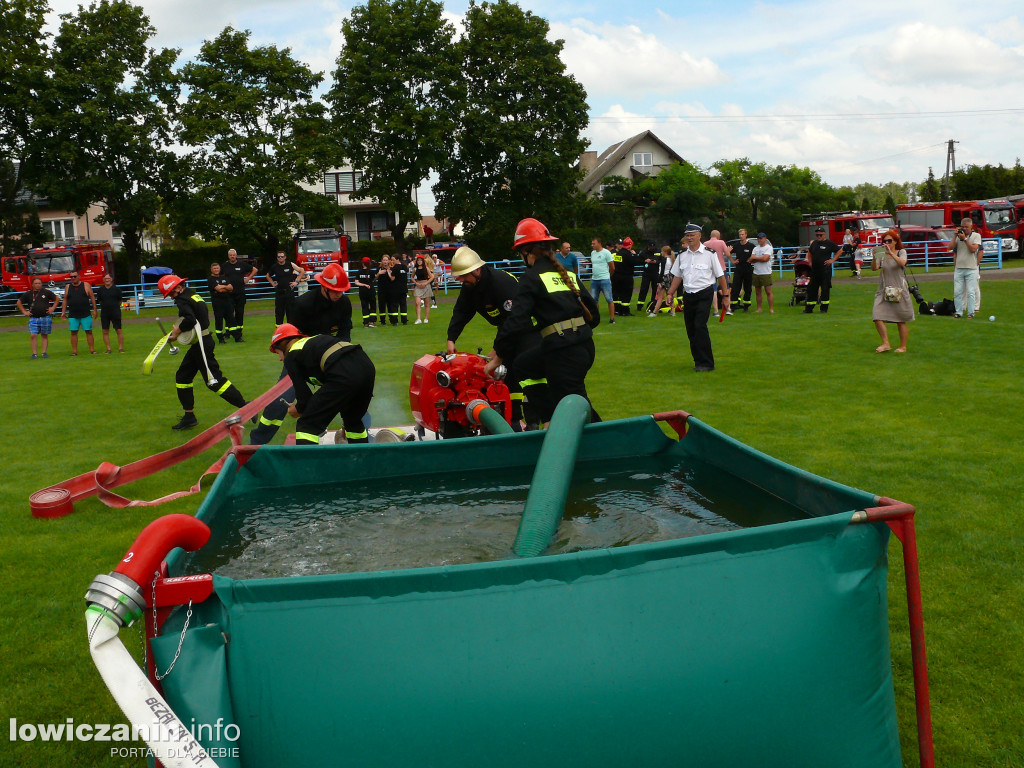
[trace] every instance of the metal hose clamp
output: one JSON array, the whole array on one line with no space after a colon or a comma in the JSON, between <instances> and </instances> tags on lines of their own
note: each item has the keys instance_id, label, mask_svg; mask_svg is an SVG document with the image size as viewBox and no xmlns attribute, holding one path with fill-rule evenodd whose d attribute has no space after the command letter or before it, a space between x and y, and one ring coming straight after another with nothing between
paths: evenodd
<instances>
[{"instance_id":1,"label":"metal hose clamp","mask_svg":"<svg viewBox=\"0 0 1024 768\"><path fill-rule=\"evenodd\" d=\"M107 575L96 576L85 594L87 605L100 607L109 613L123 626L130 626L142 616L146 603L140 587L127 577L114 571Z\"/></svg>"}]
</instances>

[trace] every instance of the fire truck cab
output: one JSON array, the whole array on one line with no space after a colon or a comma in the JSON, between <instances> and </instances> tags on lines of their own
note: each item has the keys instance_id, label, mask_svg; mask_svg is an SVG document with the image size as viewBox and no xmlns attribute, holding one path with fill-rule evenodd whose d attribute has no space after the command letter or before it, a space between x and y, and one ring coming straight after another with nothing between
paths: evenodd
<instances>
[{"instance_id":1,"label":"fire truck cab","mask_svg":"<svg viewBox=\"0 0 1024 768\"><path fill-rule=\"evenodd\" d=\"M884 211L831 211L812 214L804 214L798 228L800 246L807 247L814 239L814 232L820 226L826 229L828 239L841 245L847 227L851 225L861 241L862 248L868 248L880 244L881 233L896 226L892 216Z\"/></svg>"},{"instance_id":2,"label":"fire truck cab","mask_svg":"<svg viewBox=\"0 0 1024 768\"><path fill-rule=\"evenodd\" d=\"M1003 199L902 204L897 206L897 217L901 225L913 225L937 228L956 228L964 218L970 218L983 239L999 239L1004 253L1017 255L1020 247L1018 233L1018 214L1013 202Z\"/></svg>"},{"instance_id":3,"label":"fire truck cab","mask_svg":"<svg viewBox=\"0 0 1024 768\"><path fill-rule=\"evenodd\" d=\"M106 241L96 241L80 242L68 241L57 243L50 243L19 256L5 256L0 263L0 280L5 290L20 292L28 291L35 276L41 278L45 287L51 290L60 289L68 280L71 273L77 271L84 282L94 286L101 285L105 274L115 275L111 244Z\"/></svg>"},{"instance_id":4,"label":"fire truck cab","mask_svg":"<svg viewBox=\"0 0 1024 768\"><path fill-rule=\"evenodd\" d=\"M294 257L295 262L309 273L321 272L329 263L338 263L348 272L349 237L333 229L311 229L298 231L293 237Z\"/></svg>"}]
</instances>

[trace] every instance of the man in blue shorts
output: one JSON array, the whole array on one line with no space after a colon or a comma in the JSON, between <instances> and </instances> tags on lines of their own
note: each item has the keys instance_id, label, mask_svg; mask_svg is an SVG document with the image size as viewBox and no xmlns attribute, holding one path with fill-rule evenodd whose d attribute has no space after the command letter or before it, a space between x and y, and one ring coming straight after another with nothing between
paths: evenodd
<instances>
[{"instance_id":1,"label":"man in blue shorts","mask_svg":"<svg viewBox=\"0 0 1024 768\"><path fill-rule=\"evenodd\" d=\"M48 337L52 330L52 315L59 299L53 292L43 288L41 278L35 277L32 281L31 290L27 291L20 296L16 303L17 309L29 318L29 324L31 355L31 359L37 359L37 336L42 336L41 354L43 358L48 358Z\"/></svg>"},{"instance_id":2,"label":"man in blue shorts","mask_svg":"<svg viewBox=\"0 0 1024 768\"><path fill-rule=\"evenodd\" d=\"M612 296L611 275L614 268L613 263L614 258L610 252L604 248L602 240L598 237L594 237L592 241L591 265L592 271L590 288L592 296L596 302L603 292L609 307L609 324L615 324L615 306Z\"/></svg>"}]
</instances>

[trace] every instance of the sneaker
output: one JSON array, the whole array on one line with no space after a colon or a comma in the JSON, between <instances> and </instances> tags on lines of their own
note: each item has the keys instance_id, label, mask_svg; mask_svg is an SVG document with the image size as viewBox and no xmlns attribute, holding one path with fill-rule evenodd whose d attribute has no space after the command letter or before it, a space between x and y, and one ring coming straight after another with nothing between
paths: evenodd
<instances>
[{"instance_id":1,"label":"sneaker","mask_svg":"<svg viewBox=\"0 0 1024 768\"><path fill-rule=\"evenodd\" d=\"M31 354L31 355L30 359L34 359L33 360L38 358L38 355L36 354Z\"/></svg>"},{"instance_id":2,"label":"sneaker","mask_svg":"<svg viewBox=\"0 0 1024 768\"><path fill-rule=\"evenodd\" d=\"M417 319L414 324L420 324L423 322L419 319Z\"/></svg>"},{"instance_id":3,"label":"sneaker","mask_svg":"<svg viewBox=\"0 0 1024 768\"><path fill-rule=\"evenodd\" d=\"M107 349L106 351L105 349L105 354L111 354L111 349Z\"/></svg>"},{"instance_id":4,"label":"sneaker","mask_svg":"<svg viewBox=\"0 0 1024 768\"><path fill-rule=\"evenodd\" d=\"M609 324L615 324L615 319L609 319Z\"/></svg>"},{"instance_id":5,"label":"sneaker","mask_svg":"<svg viewBox=\"0 0 1024 768\"><path fill-rule=\"evenodd\" d=\"M198 421L193 413L184 413L179 422L171 427L174 430L183 430L198 426Z\"/></svg>"},{"instance_id":6,"label":"sneaker","mask_svg":"<svg viewBox=\"0 0 1024 768\"><path fill-rule=\"evenodd\" d=\"M429 319L424 319L423 323L425 324L429 323Z\"/></svg>"},{"instance_id":7,"label":"sneaker","mask_svg":"<svg viewBox=\"0 0 1024 768\"><path fill-rule=\"evenodd\" d=\"M727 316L731 316L734 314L732 310L730 309L728 310L726 310L725 315Z\"/></svg>"},{"instance_id":8,"label":"sneaker","mask_svg":"<svg viewBox=\"0 0 1024 768\"><path fill-rule=\"evenodd\" d=\"M652 312L648 312L647 315L648 318L652 318L656 317L656 313Z\"/></svg>"},{"instance_id":9,"label":"sneaker","mask_svg":"<svg viewBox=\"0 0 1024 768\"><path fill-rule=\"evenodd\" d=\"M42 353L41 357L45 359L48 359L49 357L48 353L44 352L45 353Z\"/></svg>"}]
</instances>

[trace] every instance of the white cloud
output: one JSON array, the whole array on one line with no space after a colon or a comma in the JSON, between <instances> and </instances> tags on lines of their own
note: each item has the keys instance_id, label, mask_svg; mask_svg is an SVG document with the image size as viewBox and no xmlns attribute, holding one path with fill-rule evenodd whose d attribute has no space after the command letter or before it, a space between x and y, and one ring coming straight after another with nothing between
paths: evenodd
<instances>
[{"instance_id":1,"label":"white cloud","mask_svg":"<svg viewBox=\"0 0 1024 768\"><path fill-rule=\"evenodd\" d=\"M580 19L568 24L556 23L551 25L551 37L565 40L562 57L568 69L583 85L589 94L597 94L606 99L620 98L641 99L654 95L676 93L725 83L729 80L716 63L707 57L696 57L683 50L683 46L671 46L664 40L633 25L625 26L610 23L596 24Z\"/></svg>"},{"instance_id":2,"label":"white cloud","mask_svg":"<svg viewBox=\"0 0 1024 768\"><path fill-rule=\"evenodd\" d=\"M917 22L899 27L883 43L863 49L863 53L868 71L883 82L902 84L960 85L968 87L988 87L997 83L1024 82L1024 52L1002 46L987 37L959 27L949 27Z\"/></svg>"}]
</instances>

